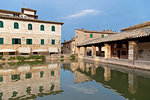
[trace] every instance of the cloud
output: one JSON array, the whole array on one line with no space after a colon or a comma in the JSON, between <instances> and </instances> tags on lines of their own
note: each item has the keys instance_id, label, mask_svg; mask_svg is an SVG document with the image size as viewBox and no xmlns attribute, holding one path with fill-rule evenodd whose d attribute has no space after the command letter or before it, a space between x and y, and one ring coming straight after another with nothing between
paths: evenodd
<instances>
[{"instance_id":1,"label":"cloud","mask_svg":"<svg viewBox=\"0 0 150 100\"><path fill-rule=\"evenodd\" d=\"M83 17L89 15L97 15L103 11L101 11L93 9L86 9L81 11L80 11L77 13L75 13L65 17L62 18L66 19L70 19Z\"/></svg>"},{"instance_id":2,"label":"cloud","mask_svg":"<svg viewBox=\"0 0 150 100\"><path fill-rule=\"evenodd\" d=\"M88 86L87 87L81 86L70 85L69 87L70 87L76 90L85 94L96 94L94 93L98 92L97 88Z\"/></svg>"}]
</instances>

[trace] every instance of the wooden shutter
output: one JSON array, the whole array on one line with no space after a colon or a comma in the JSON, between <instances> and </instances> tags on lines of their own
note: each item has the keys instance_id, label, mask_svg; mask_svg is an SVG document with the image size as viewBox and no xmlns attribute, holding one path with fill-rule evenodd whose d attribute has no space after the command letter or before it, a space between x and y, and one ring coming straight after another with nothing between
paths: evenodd
<instances>
[{"instance_id":1,"label":"wooden shutter","mask_svg":"<svg viewBox=\"0 0 150 100\"><path fill-rule=\"evenodd\" d=\"M15 40L16 39L12 38L12 44L15 44Z\"/></svg>"},{"instance_id":2,"label":"wooden shutter","mask_svg":"<svg viewBox=\"0 0 150 100\"><path fill-rule=\"evenodd\" d=\"M19 44L21 44L21 39L19 39Z\"/></svg>"}]
</instances>

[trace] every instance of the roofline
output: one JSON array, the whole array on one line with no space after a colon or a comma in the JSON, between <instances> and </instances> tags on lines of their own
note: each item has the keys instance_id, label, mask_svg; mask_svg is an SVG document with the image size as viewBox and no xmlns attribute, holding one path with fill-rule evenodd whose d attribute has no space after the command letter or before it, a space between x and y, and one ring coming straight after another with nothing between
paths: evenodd
<instances>
[{"instance_id":1,"label":"roofline","mask_svg":"<svg viewBox=\"0 0 150 100\"><path fill-rule=\"evenodd\" d=\"M61 44L71 43L70 42L76 41L74 40L70 40L62 43Z\"/></svg>"},{"instance_id":2,"label":"roofline","mask_svg":"<svg viewBox=\"0 0 150 100\"><path fill-rule=\"evenodd\" d=\"M148 22L141 23L127 28L122 29L119 31L123 31L132 30L144 27L149 26L150 26L150 21L146 21Z\"/></svg>"},{"instance_id":3,"label":"roofline","mask_svg":"<svg viewBox=\"0 0 150 100\"><path fill-rule=\"evenodd\" d=\"M28 19L17 17L10 17L4 16L0 16L1 19L6 19L17 20L28 21L33 22L46 23L59 24L63 25L65 23L59 22L47 21L35 19Z\"/></svg>"},{"instance_id":4,"label":"roofline","mask_svg":"<svg viewBox=\"0 0 150 100\"><path fill-rule=\"evenodd\" d=\"M33 9L27 8L21 8L22 11L25 10L37 12L38 11Z\"/></svg>"},{"instance_id":5,"label":"roofline","mask_svg":"<svg viewBox=\"0 0 150 100\"><path fill-rule=\"evenodd\" d=\"M21 14L21 12L19 12L7 10L0 9L0 12L4 12L14 14Z\"/></svg>"},{"instance_id":6,"label":"roofline","mask_svg":"<svg viewBox=\"0 0 150 100\"><path fill-rule=\"evenodd\" d=\"M94 33L107 34L117 34L117 32L110 32L104 31L106 32L101 31L97 31L87 30L75 29L76 30L81 31L85 33Z\"/></svg>"}]
</instances>

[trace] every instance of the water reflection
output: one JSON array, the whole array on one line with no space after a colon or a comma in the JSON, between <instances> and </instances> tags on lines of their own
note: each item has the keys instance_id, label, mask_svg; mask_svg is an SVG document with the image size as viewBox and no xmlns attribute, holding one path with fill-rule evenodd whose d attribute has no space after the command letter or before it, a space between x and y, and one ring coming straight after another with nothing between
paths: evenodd
<instances>
[{"instance_id":1,"label":"water reflection","mask_svg":"<svg viewBox=\"0 0 150 100\"><path fill-rule=\"evenodd\" d=\"M102 84L104 87L112 90L116 93L130 100L150 100L150 95L148 94L150 90L150 72L136 69L132 69L120 66L111 65L105 64L97 64L83 61L79 61L75 63L65 64L63 64L63 68L66 69L70 70L70 71L75 73L74 82L75 84L80 83L82 83L94 80L95 81L98 83Z\"/></svg>"},{"instance_id":2,"label":"water reflection","mask_svg":"<svg viewBox=\"0 0 150 100\"><path fill-rule=\"evenodd\" d=\"M28 66L30 65L18 66L17 68L11 69L12 68L4 69L6 68L0 69L0 100L17 99L33 99L37 97L38 96L50 95L54 95L60 92L60 64L41 64L43 65L35 66Z\"/></svg>"}]
</instances>

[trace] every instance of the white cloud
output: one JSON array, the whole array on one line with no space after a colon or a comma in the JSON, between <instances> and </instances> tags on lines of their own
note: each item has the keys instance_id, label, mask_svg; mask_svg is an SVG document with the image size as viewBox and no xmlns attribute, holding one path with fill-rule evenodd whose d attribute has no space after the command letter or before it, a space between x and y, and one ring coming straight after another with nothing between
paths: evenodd
<instances>
[{"instance_id":1,"label":"white cloud","mask_svg":"<svg viewBox=\"0 0 150 100\"><path fill-rule=\"evenodd\" d=\"M97 14L101 13L101 11L93 9L87 9L80 11L77 13L72 14L68 16L62 18L69 19L82 17L89 15L99 15Z\"/></svg>"},{"instance_id":2,"label":"white cloud","mask_svg":"<svg viewBox=\"0 0 150 100\"><path fill-rule=\"evenodd\" d=\"M96 94L94 93L98 92L97 87L96 89L93 85L92 87L88 86L87 87L81 86L70 85L69 87L70 87L76 90L85 94Z\"/></svg>"}]
</instances>

